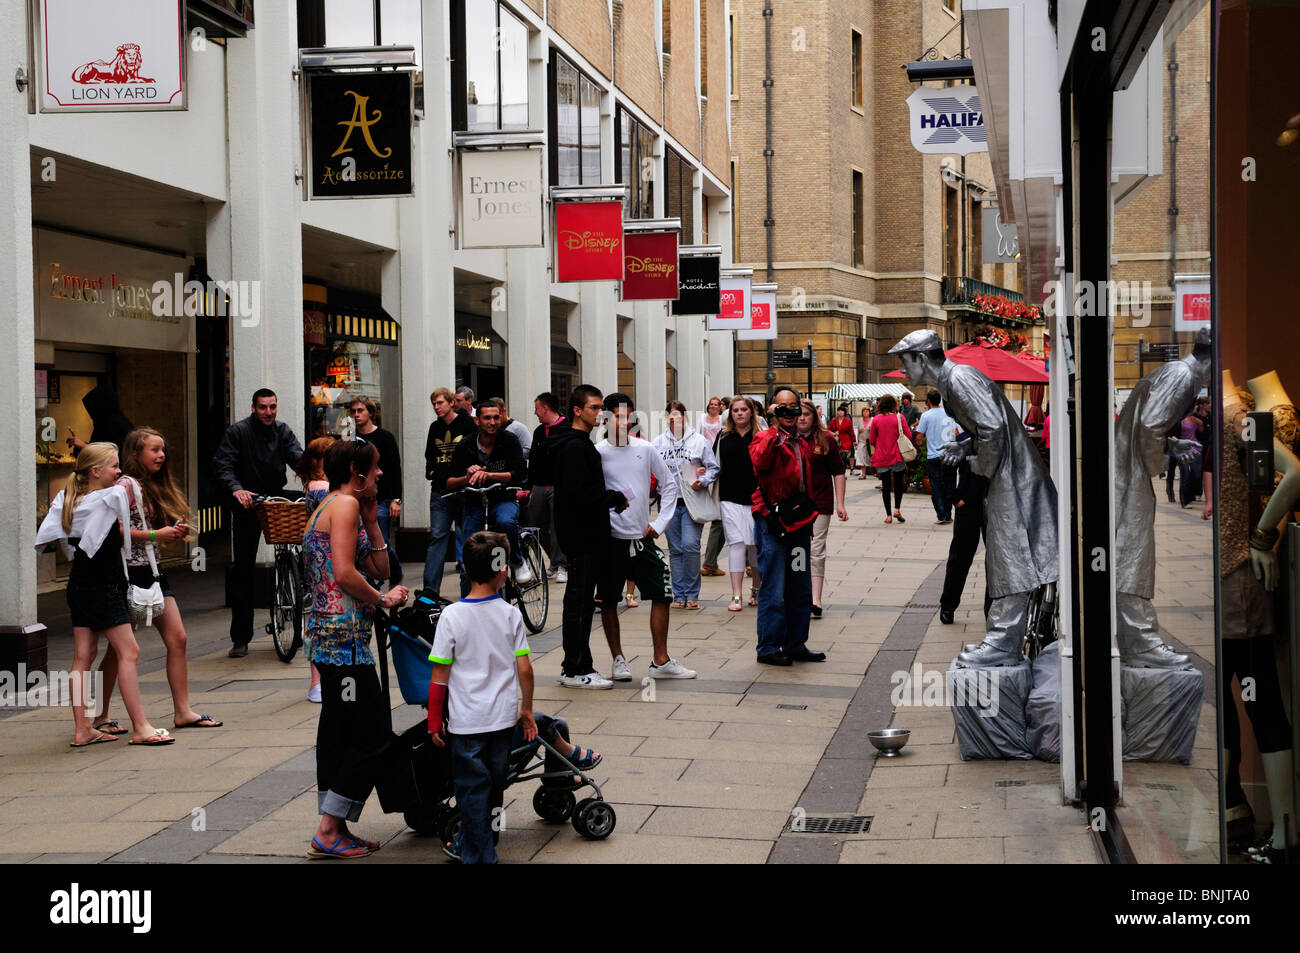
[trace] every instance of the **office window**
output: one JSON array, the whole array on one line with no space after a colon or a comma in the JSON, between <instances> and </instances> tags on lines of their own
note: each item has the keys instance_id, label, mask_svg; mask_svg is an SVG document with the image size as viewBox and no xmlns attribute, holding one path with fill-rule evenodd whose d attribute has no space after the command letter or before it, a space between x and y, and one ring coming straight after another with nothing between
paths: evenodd
<instances>
[{"instance_id":1,"label":"office window","mask_svg":"<svg viewBox=\"0 0 1300 953\"><path fill-rule=\"evenodd\" d=\"M625 202L626 208L625 217L629 219L654 218L654 179L655 169L653 133L630 115L620 106L617 113L617 126L620 138L620 151L617 183L629 185L629 195Z\"/></svg>"},{"instance_id":2,"label":"office window","mask_svg":"<svg viewBox=\"0 0 1300 953\"><path fill-rule=\"evenodd\" d=\"M732 261L744 261L740 248L740 220L738 203L736 164L733 159L730 163L730 176L731 202L730 211L732 231Z\"/></svg>"},{"instance_id":3,"label":"office window","mask_svg":"<svg viewBox=\"0 0 1300 953\"><path fill-rule=\"evenodd\" d=\"M708 89L708 10L709 0L700 0L699 7L699 52L700 74L700 95L707 98Z\"/></svg>"},{"instance_id":4,"label":"office window","mask_svg":"<svg viewBox=\"0 0 1300 953\"><path fill-rule=\"evenodd\" d=\"M420 0L381 0L377 3L358 4L355 0L297 0L299 46L305 48L355 46L414 46L417 66L421 64L422 38Z\"/></svg>"},{"instance_id":5,"label":"office window","mask_svg":"<svg viewBox=\"0 0 1300 953\"><path fill-rule=\"evenodd\" d=\"M853 170L852 175L852 263L855 268L863 267L865 258L864 251L865 222L864 217L864 176L861 171Z\"/></svg>"},{"instance_id":6,"label":"office window","mask_svg":"<svg viewBox=\"0 0 1300 953\"><path fill-rule=\"evenodd\" d=\"M562 55L552 52L552 83L550 107L551 149L551 184L565 186L601 183L600 124L600 89Z\"/></svg>"},{"instance_id":7,"label":"office window","mask_svg":"<svg viewBox=\"0 0 1300 953\"><path fill-rule=\"evenodd\" d=\"M497 3L480 0L462 0L452 6L452 71L453 89L464 90L464 96L453 95L453 123L456 130L479 131L517 131L529 128L528 107L528 29L524 23Z\"/></svg>"},{"instance_id":8,"label":"office window","mask_svg":"<svg viewBox=\"0 0 1300 953\"><path fill-rule=\"evenodd\" d=\"M735 29L735 16L731 15L728 19L728 33L729 55L730 60L729 69L730 95L739 96L737 43Z\"/></svg>"},{"instance_id":9,"label":"office window","mask_svg":"<svg viewBox=\"0 0 1300 953\"><path fill-rule=\"evenodd\" d=\"M661 0L661 34L662 52L671 56L671 0Z\"/></svg>"},{"instance_id":10,"label":"office window","mask_svg":"<svg viewBox=\"0 0 1300 953\"><path fill-rule=\"evenodd\" d=\"M694 168L672 149L667 149L664 162L665 180L665 202L664 215L668 218L679 218L681 222L680 240L682 244L691 244L695 242L693 197L694 191L693 186Z\"/></svg>"},{"instance_id":11,"label":"office window","mask_svg":"<svg viewBox=\"0 0 1300 953\"><path fill-rule=\"evenodd\" d=\"M863 108L862 43L862 34L854 29L851 34L852 92L852 105L859 109Z\"/></svg>"},{"instance_id":12,"label":"office window","mask_svg":"<svg viewBox=\"0 0 1300 953\"><path fill-rule=\"evenodd\" d=\"M944 275L960 276L959 247L960 220L958 203L959 199L957 190L944 185L944 198L945 268Z\"/></svg>"}]
</instances>

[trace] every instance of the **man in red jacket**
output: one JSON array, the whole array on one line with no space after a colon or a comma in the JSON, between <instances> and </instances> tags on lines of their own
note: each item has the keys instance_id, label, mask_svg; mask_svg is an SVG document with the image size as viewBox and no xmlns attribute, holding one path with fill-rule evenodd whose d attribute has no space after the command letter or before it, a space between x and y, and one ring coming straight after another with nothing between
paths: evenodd
<instances>
[{"instance_id":1,"label":"man in red jacket","mask_svg":"<svg viewBox=\"0 0 1300 953\"><path fill-rule=\"evenodd\" d=\"M754 437L749 450L758 484L752 497L761 586L759 590L757 625L757 660L761 663L788 667L793 661L824 662L825 653L810 651L806 646L811 618L811 526L817 515L809 495L812 449L808 442L798 435L796 428L800 410L798 394L792 388L780 387L773 393L774 425Z\"/></svg>"}]
</instances>

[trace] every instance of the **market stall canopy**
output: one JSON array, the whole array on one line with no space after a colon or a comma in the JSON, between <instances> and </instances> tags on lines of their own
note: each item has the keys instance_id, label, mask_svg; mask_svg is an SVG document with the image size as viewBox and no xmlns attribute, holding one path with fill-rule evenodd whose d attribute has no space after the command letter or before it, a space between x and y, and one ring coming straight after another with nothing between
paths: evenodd
<instances>
[{"instance_id":1,"label":"market stall canopy","mask_svg":"<svg viewBox=\"0 0 1300 953\"><path fill-rule=\"evenodd\" d=\"M853 384L835 384L827 392L826 399L828 403L839 401L873 401L886 394L890 394L897 398L901 398L904 394L911 395L911 391L901 384L888 384L880 383L866 384L857 383ZM901 372L883 375L887 377L894 376L903 377Z\"/></svg>"},{"instance_id":2,"label":"market stall canopy","mask_svg":"<svg viewBox=\"0 0 1300 953\"><path fill-rule=\"evenodd\" d=\"M977 343L967 343L946 350L945 355L956 363L975 367L996 383L1046 384L1050 380L1040 361L1033 358L1026 359L990 345ZM905 378L905 374L900 370L882 375L891 378Z\"/></svg>"}]
</instances>

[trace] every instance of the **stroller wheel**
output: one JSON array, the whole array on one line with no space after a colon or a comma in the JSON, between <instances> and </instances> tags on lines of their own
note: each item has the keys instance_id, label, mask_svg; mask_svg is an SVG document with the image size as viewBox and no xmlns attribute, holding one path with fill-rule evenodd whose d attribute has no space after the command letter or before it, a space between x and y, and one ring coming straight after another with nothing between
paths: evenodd
<instances>
[{"instance_id":1,"label":"stroller wheel","mask_svg":"<svg viewBox=\"0 0 1300 953\"><path fill-rule=\"evenodd\" d=\"M555 823L562 823L567 820L573 815L575 808L575 797L571 791L559 791L545 787L539 787L535 792L533 799L533 806L536 813L543 820Z\"/></svg>"},{"instance_id":2,"label":"stroller wheel","mask_svg":"<svg viewBox=\"0 0 1300 953\"><path fill-rule=\"evenodd\" d=\"M415 834L422 836L431 836L440 835L448 812L446 808L440 804L431 805L420 803L404 812L403 817L406 824Z\"/></svg>"},{"instance_id":3,"label":"stroller wheel","mask_svg":"<svg viewBox=\"0 0 1300 953\"><path fill-rule=\"evenodd\" d=\"M444 812L440 835L443 843L457 843L460 839L462 816L459 809L453 808Z\"/></svg>"},{"instance_id":4,"label":"stroller wheel","mask_svg":"<svg viewBox=\"0 0 1300 953\"><path fill-rule=\"evenodd\" d=\"M572 823L576 832L587 839L598 840L607 838L613 831L616 825L616 814L611 805L602 800L594 798L586 798L578 804L573 815Z\"/></svg>"}]
</instances>

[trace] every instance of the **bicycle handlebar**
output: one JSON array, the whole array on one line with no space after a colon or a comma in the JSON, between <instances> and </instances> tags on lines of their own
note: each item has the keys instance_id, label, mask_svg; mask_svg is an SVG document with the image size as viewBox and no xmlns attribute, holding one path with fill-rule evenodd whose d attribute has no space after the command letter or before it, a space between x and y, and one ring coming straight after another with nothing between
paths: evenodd
<instances>
[{"instance_id":1,"label":"bicycle handlebar","mask_svg":"<svg viewBox=\"0 0 1300 953\"><path fill-rule=\"evenodd\" d=\"M517 486L498 484L494 484L487 487L482 487L467 485L462 488L441 494L444 499L465 492L471 492L483 495L493 491L514 492L523 492L528 488Z\"/></svg>"}]
</instances>

